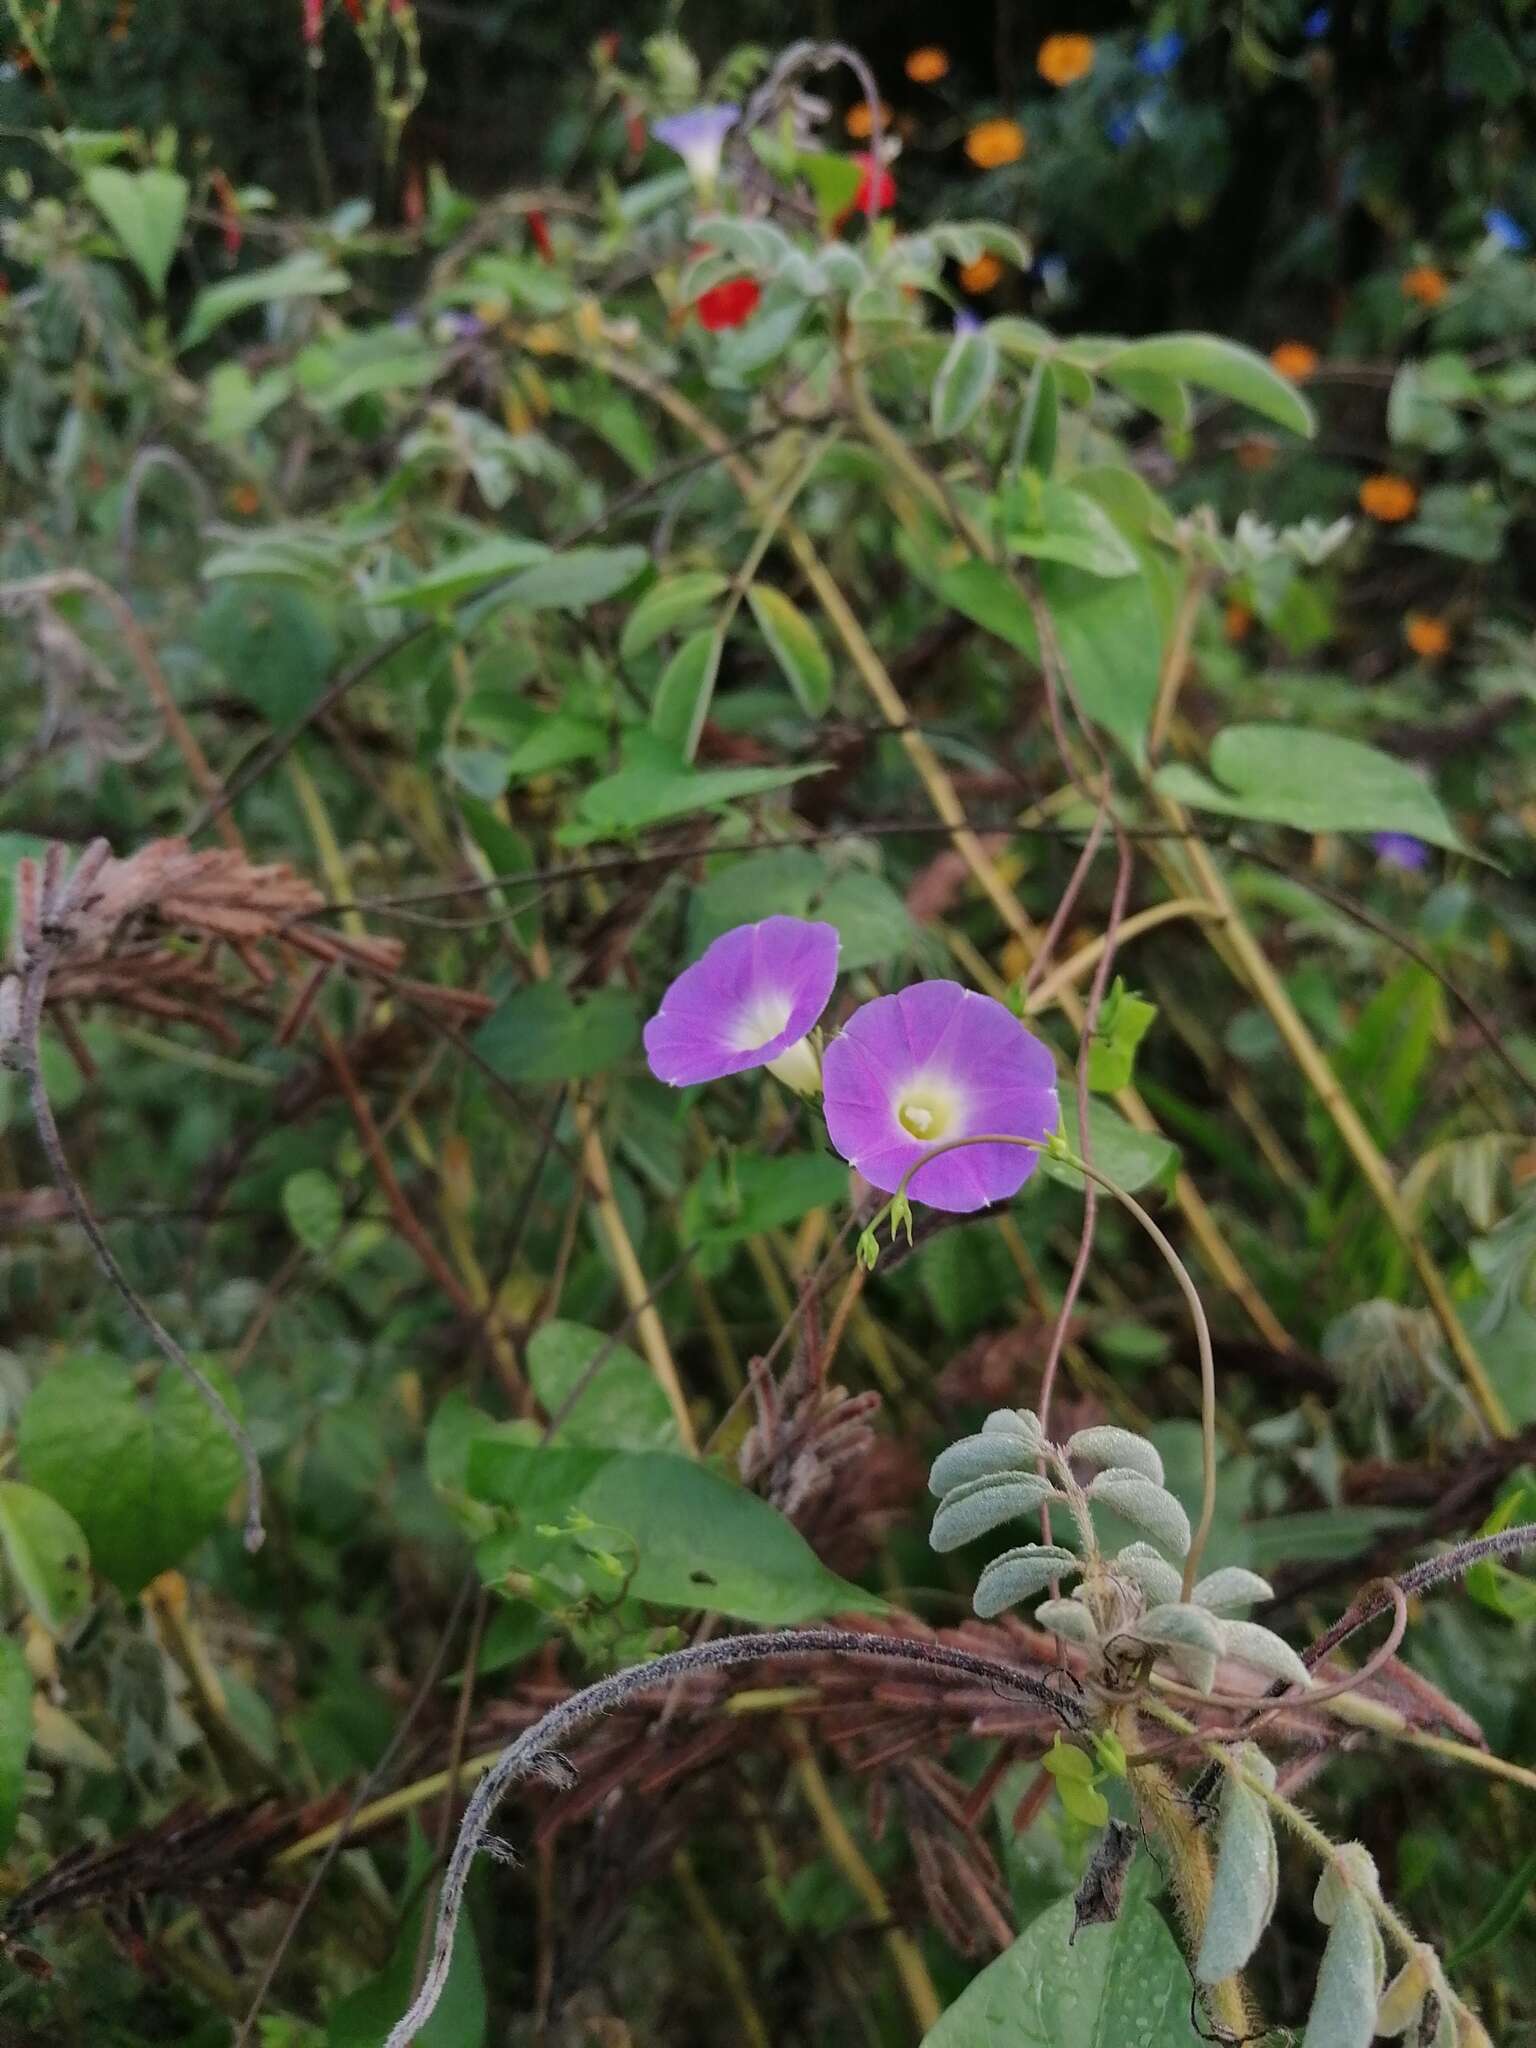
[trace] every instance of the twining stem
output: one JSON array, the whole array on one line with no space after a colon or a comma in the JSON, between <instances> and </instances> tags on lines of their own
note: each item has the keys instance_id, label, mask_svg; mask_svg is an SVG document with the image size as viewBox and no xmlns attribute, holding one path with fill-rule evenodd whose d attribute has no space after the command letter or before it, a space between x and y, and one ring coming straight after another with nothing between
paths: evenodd
<instances>
[{"instance_id":1,"label":"twining stem","mask_svg":"<svg viewBox=\"0 0 1536 2048\"><path fill-rule=\"evenodd\" d=\"M1013 1146L1048 1155L1095 1182L1131 1214L1159 1251L1187 1302L1195 1330L1201 1378L1202 1507L1183 1569L1182 1598L1187 1601L1199 1575L1199 1563L1214 1519L1216 1496L1216 1398L1214 1354L1208 1321L1196 1286L1172 1244L1148 1211L1126 1190L1102 1170L1084 1161L1058 1140L1036 1140L1013 1134L977 1134L946 1141L928 1149L907 1169L890 1201L873 1218L865 1235L871 1240L881 1221L893 1214L897 1204L906 1205L907 1189L914 1176L928 1164L950 1152L976 1145Z\"/></svg>"},{"instance_id":2,"label":"twining stem","mask_svg":"<svg viewBox=\"0 0 1536 2048\"><path fill-rule=\"evenodd\" d=\"M545 1769L564 1773L559 1746L589 1724L643 1694L661 1690L692 1674L770 1658L852 1655L899 1661L952 1672L1025 1696L1050 1709L1069 1729L1081 1729L1086 1718L1074 1700L1046 1681L1016 1667L941 1644L830 1628L763 1632L708 1641L617 1672L559 1703L509 1745L486 1773L469 1802L442 1882L431 1958L416 1999L388 2035L383 2048L408 2048L437 2007L451 1965L456 1927L474 1858L488 1844L490 1820L510 1786Z\"/></svg>"},{"instance_id":3,"label":"twining stem","mask_svg":"<svg viewBox=\"0 0 1536 2048\"><path fill-rule=\"evenodd\" d=\"M1071 955L1027 993L1023 1006L1026 1015L1036 1015L1059 1000L1062 992L1088 976L1106 949L1109 937L1101 935ZM1155 904L1126 918L1114 936L1117 950L1128 941L1169 922L1185 919L1208 921L1220 914L1202 899L1185 896Z\"/></svg>"}]
</instances>

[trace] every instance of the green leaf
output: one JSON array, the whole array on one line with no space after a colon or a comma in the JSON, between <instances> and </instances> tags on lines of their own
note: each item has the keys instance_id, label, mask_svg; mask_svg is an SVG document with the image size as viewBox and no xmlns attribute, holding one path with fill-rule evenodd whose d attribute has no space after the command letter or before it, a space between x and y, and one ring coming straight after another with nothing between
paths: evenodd
<instances>
[{"instance_id":1,"label":"green leaf","mask_svg":"<svg viewBox=\"0 0 1536 2048\"><path fill-rule=\"evenodd\" d=\"M757 767L727 768L694 771L679 762L671 765L649 764L630 766L590 786L582 796L578 828L565 827L556 835L561 844L579 844L593 837L625 834L701 810L718 808L738 798L778 791L806 777L826 772L830 764L818 762L792 768Z\"/></svg>"},{"instance_id":2,"label":"green leaf","mask_svg":"<svg viewBox=\"0 0 1536 2048\"><path fill-rule=\"evenodd\" d=\"M445 609L491 583L546 561L551 551L541 543L509 535L497 535L450 556L413 582L380 590L377 594L378 603L413 609Z\"/></svg>"},{"instance_id":3,"label":"green leaf","mask_svg":"<svg viewBox=\"0 0 1536 2048\"><path fill-rule=\"evenodd\" d=\"M86 194L101 213L157 299L163 298L167 275L179 242L189 199L189 184L180 174L162 167L129 172L115 166L103 166L87 171L83 181Z\"/></svg>"},{"instance_id":4,"label":"green leaf","mask_svg":"<svg viewBox=\"0 0 1536 2048\"><path fill-rule=\"evenodd\" d=\"M657 736L690 763L695 756L713 696L723 648L723 639L715 627L705 627L690 636L671 658L658 681L652 708L651 725Z\"/></svg>"},{"instance_id":5,"label":"green leaf","mask_svg":"<svg viewBox=\"0 0 1536 2048\"><path fill-rule=\"evenodd\" d=\"M1278 1883L1278 1855L1270 1809L1259 1793L1230 1772L1222 1781L1214 1883L1195 1973L1204 1984L1215 1984L1245 1966L1276 1909ZM1275 1768L1254 1745L1245 1745L1239 1756L1246 1771L1274 1789Z\"/></svg>"},{"instance_id":6,"label":"green leaf","mask_svg":"<svg viewBox=\"0 0 1536 2048\"><path fill-rule=\"evenodd\" d=\"M49 1494L31 1486L9 1481L0 1484L0 1545L17 1588L39 1623L53 1636L64 1635L85 1615L91 1603L91 1582L88 1541L75 1518Z\"/></svg>"},{"instance_id":7,"label":"green leaf","mask_svg":"<svg viewBox=\"0 0 1536 2048\"><path fill-rule=\"evenodd\" d=\"M1063 1131L1069 1147L1132 1194L1170 1177L1178 1169L1179 1149L1160 1133L1139 1131L1106 1102L1091 1097L1088 1123L1092 1153L1083 1155L1079 1136L1075 1090L1069 1087L1062 1090ZM1042 1158L1042 1170L1051 1178L1076 1189L1083 1187L1083 1177L1071 1166L1047 1153Z\"/></svg>"},{"instance_id":8,"label":"green leaf","mask_svg":"<svg viewBox=\"0 0 1536 2048\"><path fill-rule=\"evenodd\" d=\"M11 1636L0 1636L0 1854L7 1852L14 1838L25 1784L25 1768L33 1730L33 1681L22 1650Z\"/></svg>"},{"instance_id":9,"label":"green leaf","mask_svg":"<svg viewBox=\"0 0 1536 2048\"><path fill-rule=\"evenodd\" d=\"M1191 2024L1189 1974L1174 1937L1151 1904L1131 1905L1112 1923L1084 1927L1073 1940L1074 1906L1067 1898L1047 1909L1007 1950L976 1977L924 2037L923 2048L1143 2048L1200 2048L1202 2037Z\"/></svg>"},{"instance_id":10,"label":"green leaf","mask_svg":"<svg viewBox=\"0 0 1536 2048\"><path fill-rule=\"evenodd\" d=\"M865 870L850 869L834 878L815 906L815 917L835 925L840 937L839 971L844 974L894 961L910 951L915 942L915 928L904 901L885 879Z\"/></svg>"},{"instance_id":11,"label":"green leaf","mask_svg":"<svg viewBox=\"0 0 1536 2048\"><path fill-rule=\"evenodd\" d=\"M198 616L195 631L199 646L220 671L232 692L255 708L272 725L285 725L305 712L322 690L337 652L336 634L323 603L298 583L241 577L216 589Z\"/></svg>"},{"instance_id":12,"label":"green leaf","mask_svg":"<svg viewBox=\"0 0 1536 2048\"><path fill-rule=\"evenodd\" d=\"M825 234L853 206L863 174L862 168L852 156L830 152L800 152L795 159L795 167L810 187L816 205L819 224Z\"/></svg>"},{"instance_id":13,"label":"green leaf","mask_svg":"<svg viewBox=\"0 0 1536 2048\"><path fill-rule=\"evenodd\" d=\"M505 763L509 779L525 779L600 756L608 744L608 735L603 725L561 710L540 719L526 737L511 749Z\"/></svg>"},{"instance_id":14,"label":"green leaf","mask_svg":"<svg viewBox=\"0 0 1536 2048\"><path fill-rule=\"evenodd\" d=\"M985 327L955 333L940 366L930 394L930 423L933 434L943 439L962 432L986 402L996 381L999 364L997 345Z\"/></svg>"},{"instance_id":15,"label":"green leaf","mask_svg":"<svg viewBox=\"0 0 1536 2048\"><path fill-rule=\"evenodd\" d=\"M1454 851L1467 850L1433 791L1412 766L1359 741L1288 725L1254 724L1225 727L1211 747L1210 766L1215 782L1185 764L1171 764L1159 772L1156 787L1177 800L1208 811L1290 826L1301 831L1402 832Z\"/></svg>"},{"instance_id":16,"label":"green leaf","mask_svg":"<svg viewBox=\"0 0 1536 2048\"><path fill-rule=\"evenodd\" d=\"M1146 373L1190 383L1236 400L1258 414L1302 436L1311 437L1316 427L1314 411L1289 380L1282 377L1263 356L1228 340L1202 333L1174 333L1131 343L1100 359L1098 373L1119 382L1127 373Z\"/></svg>"},{"instance_id":17,"label":"green leaf","mask_svg":"<svg viewBox=\"0 0 1536 2048\"><path fill-rule=\"evenodd\" d=\"M1063 563L1097 578L1114 579L1136 575L1142 566L1139 558L1098 502L1062 483L1027 475L1019 486L1009 494L1003 508L1009 549L1042 560Z\"/></svg>"},{"instance_id":18,"label":"green leaf","mask_svg":"<svg viewBox=\"0 0 1536 2048\"><path fill-rule=\"evenodd\" d=\"M694 1460L666 1454L570 1450L481 1439L469 1450L469 1490L479 1498L514 1512L533 1537L535 1522L552 1522L563 1508L623 1537L630 1595L659 1606L704 1609L762 1625L793 1625L831 1614L882 1610L884 1603L827 1570L791 1523L766 1502Z\"/></svg>"},{"instance_id":19,"label":"green leaf","mask_svg":"<svg viewBox=\"0 0 1536 2048\"><path fill-rule=\"evenodd\" d=\"M1091 1041L1088 1058L1088 1085L1094 1092L1112 1094L1130 1086L1133 1077L1136 1051L1157 1015L1157 1006L1126 991L1122 980L1117 976L1100 1013L1099 1025Z\"/></svg>"},{"instance_id":20,"label":"green leaf","mask_svg":"<svg viewBox=\"0 0 1536 2048\"><path fill-rule=\"evenodd\" d=\"M83 1355L54 1368L36 1387L23 1409L17 1439L27 1475L70 1510L86 1534L95 1566L126 1595L133 1596L158 1573L178 1563L221 1523L243 1473L239 1452L195 1388L181 1373L166 1367L149 1398L140 1397L124 1362ZM208 1360L199 1362L218 1385L222 1376ZM226 1400L234 1400L232 1389L219 1385Z\"/></svg>"},{"instance_id":21,"label":"green leaf","mask_svg":"<svg viewBox=\"0 0 1536 2048\"><path fill-rule=\"evenodd\" d=\"M741 1242L797 1221L813 1208L834 1206L846 1193L848 1168L825 1152L804 1152L775 1156L746 1152L733 1155L728 1162L714 1156L687 1192L683 1212L684 1235L698 1240L706 1273L722 1271L727 1261L714 1255Z\"/></svg>"},{"instance_id":22,"label":"green leaf","mask_svg":"<svg viewBox=\"0 0 1536 2048\"><path fill-rule=\"evenodd\" d=\"M834 666L815 627L789 598L773 587L753 583L746 596L760 631L802 709L811 719L823 715L830 701Z\"/></svg>"},{"instance_id":23,"label":"green leaf","mask_svg":"<svg viewBox=\"0 0 1536 2048\"><path fill-rule=\"evenodd\" d=\"M528 1341L529 1380L544 1410L553 1418L576 1396L551 1439L555 1445L631 1451L675 1450L678 1426L667 1396L644 1361L624 1345L582 1324L557 1318L542 1324Z\"/></svg>"},{"instance_id":24,"label":"green leaf","mask_svg":"<svg viewBox=\"0 0 1536 2048\"><path fill-rule=\"evenodd\" d=\"M1533 1849L1515 1870L1490 1909L1473 1931L1446 1959L1445 1967L1449 1973L1458 1973L1474 1958L1496 1944L1524 1914L1528 1895L1536 1880L1536 1849Z\"/></svg>"},{"instance_id":25,"label":"green leaf","mask_svg":"<svg viewBox=\"0 0 1536 2048\"><path fill-rule=\"evenodd\" d=\"M1385 1976L1382 1942L1371 1907L1353 1888L1341 1898L1326 1942L1316 1990L1301 2048L1368 2048L1375 2032L1375 2015Z\"/></svg>"},{"instance_id":26,"label":"green leaf","mask_svg":"<svg viewBox=\"0 0 1536 2048\"><path fill-rule=\"evenodd\" d=\"M602 990L578 1004L559 984L546 980L510 995L478 1030L474 1042L479 1054L499 1073L511 1081L531 1083L577 1079L600 1073L629 1055L638 1037L638 1016L634 998L619 990Z\"/></svg>"},{"instance_id":27,"label":"green leaf","mask_svg":"<svg viewBox=\"0 0 1536 2048\"><path fill-rule=\"evenodd\" d=\"M317 250L301 250L275 265L239 275L202 289L194 300L180 346L185 350L204 340L225 321L246 310L293 299L333 295L348 289L348 274L332 265Z\"/></svg>"},{"instance_id":28,"label":"green leaf","mask_svg":"<svg viewBox=\"0 0 1536 2048\"><path fill-rule=\"evenodd\" d=\"M319 1168L309 1168L291 1175L283 1183L281 1199L284 1214L297 1240L310 1253L321 1257L335 1248L344 1224L344 1207L340 1189L330 1174Z\"/></svg>"},{"instance_id":29,"label":"green leaf","mask_svg":"<svg viewBox=\"0 0 1536 2048\"><path fill-rule=\"evenodd\" d=\"M529 610L561 609L579 611L616 594L635 580L649 561L645 548L635 545L608 547L578 547L550 556L514 579L503 594L505 604Z\"/></svg>"},{"instance_id":30,"label":"green leaf","mask_svg":"<svg viewBox=\"0 0 1536 2048\"><path fill-rule=\"evenodd\" d=\"M220 442L237 442L247 438L274 409L283 403L292 390L292 379L284 369L269 369L254 380L242 364L231 362L217 365L206 381L206 410L203 430L208 439Z\"/></svg>"},{"instance_id":31,"label":"green leaf","mask_svg":"<svg viewBox=\"0 0 1536 2048\"><path fill-rule=\"evenodd\" d=\"M434 381L444 365L445 353L418 334L404 333L390 324L346 333L312 343L300 353L294 365L298 385L309 404L322 413L338 414L360 398L420 390Z\"/></svg>"},{"instance_id":32,"label":"green leaf","mask_svg":"<svg viewBox=\"0 0 1536 2048\"><path fill-rule=\"evenodd\" d=\"M1496 561L1503 551L1511 515L1507 508L1493 497L1489 485L1482 483L1469 486L1450 484L1438 485L1424 492L1415 521L1401 530L1402 541L1457 559L1485 565Z\"/></svg>"},{"instance_id":33,"label":"green leaf","mask_svg":"<svg viewBox=\"0 0 1536 2048\"><path fill-rule=\"evenodd\" d=\"M729 587L727 578L715 571L692 571L659 580L643 595L630 614L620 640L620 656L627 662L668 634L694 621Z\"/></svg>"}]
</instances>

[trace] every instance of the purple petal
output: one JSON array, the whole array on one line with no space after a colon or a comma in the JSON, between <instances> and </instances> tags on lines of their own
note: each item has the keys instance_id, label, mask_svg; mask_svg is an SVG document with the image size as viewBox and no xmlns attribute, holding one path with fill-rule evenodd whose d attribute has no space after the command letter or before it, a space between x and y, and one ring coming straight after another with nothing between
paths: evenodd
<instances>
[{"instance_id":1,"label":"purple petal","mask_svg":"<svg viewBox=\"0 0 1536 2048\"><path fill-rule=\"evenodd\" d=\"M643 1034L648 1061L657 1078L673 1086L689 1086L766 1064L808 1034L825 1008L836 979L839 938L833 925L777 915L723 934L673 982Z\"/></svg>"},{"instance_id":2,"label":"purple petal","mask_svg":"<svg viewBox=\"0 0 1536 2048\"><path fill-rule=\"evenodd\" d=\"M651 133L656 139L672 149L689 163L718 164L724 139L740 118L740 106L728 103L699 106L676 115L658 119L651 124Z\"/></svg>"},{"instance_id":3,"label":"purple petal","mask_svg":"<svg viewBox=\"0 0 1536 2048\"><path fill-rule=\"evenodd\" d=\"M1430 853L1426 843L1412 835L1396 832L1379 832L1371 836L1371 845L1379 860L1385 865L1411 871L1421 870L1429 863Z\"/></svg>"},{"instance_id":4,"label":"purple petal","mask_svg":"<svg viewBox=\"0 0 1536 2048\"><path fill-rule=\"evenodd\" d=\"M1059 1117L1053 1056L1003 1005L950 982L926 982L864 1005L827 1049L823 1061L824 1105L831 1142L872 1185L890 1194L936 1144L988 1132L1043 1141L1057 1129ZM1025 1147L974 1145L943 1153L918 1169L908 1187L912 1198L944 1210L968 1213L1014 1194L1033 1171L1039 1155Z\"/></svg>"}]
</instances>

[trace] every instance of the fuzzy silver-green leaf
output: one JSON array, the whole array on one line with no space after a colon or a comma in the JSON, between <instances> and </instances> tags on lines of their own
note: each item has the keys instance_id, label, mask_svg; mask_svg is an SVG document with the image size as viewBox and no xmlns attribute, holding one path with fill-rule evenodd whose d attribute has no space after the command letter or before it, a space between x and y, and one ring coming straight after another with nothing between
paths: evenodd
<instances>
[{"instance_id":1,"label":"fuzzy silver-green leaf","mask_svg":"<svg viewBox=\"0 0 1536 2048\"><path fill-rule=\"evenodd\" d=\"M1064 1640L1090 1646L1098 1641L1097 1632L1092 1616L1083 1604L1073 1599L1057 1599L1043 1602L1034 1614L1036 1623Z\"/></svg>"},{"instance_id":2,"label":"fuzzy silver-green leaf","mask_svg":"<svg viewBox=\"0 0 1536 2048\"><path fill-rule=\"evenodd\" d=\"M1160 1546L1181 1556L1188 1552L1192 1535L1185 1510L1172 1494L1140 1472L1126 1467L1113 1467L1100 1472L1086 1489L1089 1500L1110 1508L1148 1533Z\"/></svg>"},{"instance_id":3,"label":"fuzzy silver-green leaf","mask_svg":"<svg viewBox=\"0 0 1536 2048\"><path fill-rule=\"evenodd\" d=\"M1122 1428L1110 1425L1100 1425L1081 1430L1072 1436L1065 1447L1070 1456L1099 1468L1124 1468L1138 1472L1160 1488L1164 1483L1164 1470L1161 1458L1154 1446L1144 1438Z\"/></svg>"},{"instance_id":4,"label":"fuzzy silver-green leaf","mask_svg":"<svg viewBox=\"0 0 1536 2048\"><path fill-rule=\"evenodd\" d=\"M1224 1654L1272 1678L1303 1687L1310 1685L1310 1674L1297 1653L1279 1636L1260 1625L1239 1620L1226 1619L1219 1622Z\"/></svg>"},{"instance_id":5,"label":"fuzzy silver-green leaf","mask_svg":"<svg viewBox=\"0 0 1536 2048\"><path fill-rule=\"evenodd\" d=\"M1375 1917L1363 1894L1351 1889L1341 1902L1326 1943L1315 1994L1303 2039L1303 2048L1368 2048L1374 2034L1377 2008L1385 1976L1385 1953Z\"/></svg>"},{"instance_id":6,"label":"fuzzy silver-green leaf","mask_svg":"<svg viewBox=\"0 0 1536 2048\"><path fill-rule=\"evenodd\" d=\"M1193 1588L1191 1598L1194 1603L1214 1613L1246 1608L1273 1597L1273 1590L1269 1583L1257 1574L1243 1567L1229 1566L1214 1571L1200 1580Z\"/></svg>"},{"instance_id":7,"label":"fuzzy silver-green leaf","mask_svg":"<svg viewBox=\"0 0 1536 2048\"><path fill-rule=\"evenodd\" d=\"M958 1487L983 1477L1030 1470L1038 1454L1025 1438L999 1432L968 1436L947 1447L935 1460L930 1471L928 1484L931 1493L942 1498Z\"/></svg>"},{"instance_id":8,"label":"fuzzy silver-green leaf","mask_svg":"<svg viewBox=\"0 0 1536 2048\"><path fill-rule=\"evenodd\" d=\"M942 1553L954 1550L1009 1521L1023 1517L1038 1509L1043 1502L1060 1498L1048 1481L1033 1473L1005 1473L975 1479L948 1492L935 1514L929 1537L931 1548Z\"/></svg>"},{"instance_id":9,"label":"fuzzy silver-green leaf","mask_svg":"<svg viewBox=\"0 0 1536 2048\"><path fill-rule=\"evenodd\" d=\"M1181 1574L1151 1544L1137 1541L1125 1546L1113 1560L1114 1571L1130 1579L1140 1588L1149 1606L1162 1605L1178 1601L1181 1593Z\"/></svg>"},{"instance_id":10,"label":"fuzzy silver-green leaf","mask_svg":"<svg viewBox=\"0 0 1536 2048\"><path fill-rule=\"evenodd\" d=\"M1270 1811L1260 1794L1235 1773L1228 1773L1222 1786L1215 1872L1205 1929L1196 1963L1196 1975L1201 1982L1213 1985L1246 1965L1275 1910L1278 1885L1278 1855ZM1251 1744L1241 1753L1244 1772L1274 1787L1275 1767Z\"/></svg>"},{"instance_id":11,"label":"fuzzy silver-green leaf","mask_svg":"<svg viewBox=\"0 0 1536 2048\"><path fill-rule=\"evenodd\" d=\"M973 1599L974 1613L983 1618L992 1618L1012 1606L1042 1591L1051 1581L1069 1578L1081 1569L1077 1557L1060 1545L1030 1544L1010 1550L990 1562L979 1575Z\"/></svg>"}]
</instances>

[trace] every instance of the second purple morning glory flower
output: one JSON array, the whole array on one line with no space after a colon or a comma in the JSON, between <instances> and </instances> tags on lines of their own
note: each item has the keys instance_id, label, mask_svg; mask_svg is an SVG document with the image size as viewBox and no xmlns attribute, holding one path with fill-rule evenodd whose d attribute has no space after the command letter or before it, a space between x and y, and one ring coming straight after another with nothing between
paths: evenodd
<instances>
[{"instance_id":1,"label":"second purple morning glory flower","mask_svg":"<svg viewBox=\"0 0 1536 2048\"><path fill-rule=\"evenodd\" d=\"M820 1083L815 1052L804 1042L825 1008L836 980L840 939L834 926L781 914L724 933L673 982L644 1031L644 1046L652 1072L669 1086L690 1086L764 1065L801 1092L813 1092Z\"/></svg>"},{"instance_id":2,"label":"second purple morning glory flower","mask_svg":"<svg viewBox=\"0 0 1536 2048\"><path fill-rule=\"evenodd\" d=\"M1058 1128L1059 1114L1053 1056L1002 1004L946 980L922 983L865 1004L827 1048L823 1065L824 1106L831 1143L875 1188L894 1194L907 1172L934 1146L988 1133L1045 1142ZM907 1189L913 1199L952 1213L975 1211L1015 1194L1037 1165L1038 1154L1022 1145L960 1146L918 1168Z\"/></svg>"}]
</instances>

